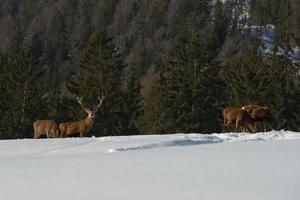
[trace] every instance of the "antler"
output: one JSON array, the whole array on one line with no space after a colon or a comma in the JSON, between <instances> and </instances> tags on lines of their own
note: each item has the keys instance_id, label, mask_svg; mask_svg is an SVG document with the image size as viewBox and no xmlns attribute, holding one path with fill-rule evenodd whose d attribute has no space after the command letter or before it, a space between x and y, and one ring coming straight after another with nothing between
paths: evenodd
<instances>
[{"instance_id":1,"label":"antler","mask_svg":"<svg viewBox=\"0 0 300 200\"><path fill-rule=\"evenodd\" d=\"M78 95L76 98L78 102L85 111L87 108L85 108L82 102L83 98L84 97L80 97L79 99Z\"/></svg>"},{"instance_id":2,"label":"antler","mask_svg":"<svg viewBox=\"0 0 300 200\"><path fill-rule=\"evenodd\" d=\"M98 110L101 106L103 102L103 101L105 98L105 96L102 97L102 99L99 95L98 97L99 103L96 107L96 110Z\"/></svg>"}]
</instances>

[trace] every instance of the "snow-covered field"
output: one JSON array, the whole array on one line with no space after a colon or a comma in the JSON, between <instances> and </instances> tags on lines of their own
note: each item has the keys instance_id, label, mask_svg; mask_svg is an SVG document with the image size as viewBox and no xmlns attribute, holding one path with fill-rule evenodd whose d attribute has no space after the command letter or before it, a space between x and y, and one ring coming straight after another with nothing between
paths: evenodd
<instances>
[{"instance_id":1,"label":"snow-covered field","mask_svg":"<svg viewBox=\"0 0 300 200\"><path fill-rule=\"evenodd\" d=\"M29 139L0 141L0 200L139 200L261 200L300 200L300 133L280 131L266 133L259 133L251 135L234 133L205 135L197 134L183 134L148 136L88 138L46 139L35 140Z\"/></svg>"}]
</instances>

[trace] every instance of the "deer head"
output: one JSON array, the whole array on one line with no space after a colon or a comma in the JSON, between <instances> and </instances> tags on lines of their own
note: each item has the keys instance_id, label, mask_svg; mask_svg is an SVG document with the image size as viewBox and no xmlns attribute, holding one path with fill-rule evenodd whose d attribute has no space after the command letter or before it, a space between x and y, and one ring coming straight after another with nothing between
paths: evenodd
<instances>
[{"instance_id":1,"label":"deer head","mask_svg":"<svg viewBox=\"0 0 300 200\"><path fill-rule=\"evenodd\" d=\"M104 95L102 98L99 96L98 97L99 103L96 105L94 109L89 108L83 105L82 100L83 102L83 97L76 97L77 101L85 111L88 115L87 118L94 120L95 116L95 115L98 111L99 109L102 105L103 101L105 97Z\"/></svg>"}]
</instances>

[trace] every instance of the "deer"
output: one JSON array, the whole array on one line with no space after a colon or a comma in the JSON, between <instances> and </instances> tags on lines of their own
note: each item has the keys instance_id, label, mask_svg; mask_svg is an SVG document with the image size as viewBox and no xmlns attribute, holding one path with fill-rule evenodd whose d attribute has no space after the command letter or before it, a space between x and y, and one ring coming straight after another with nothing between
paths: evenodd
<instances>
[{"instance_id":1,"label":"deer","mask_svg":"<svg viewBox=\"0 0 300 200\"><path fill-rule=\"evenodd\" d=\"M243 106L242 109L247 111L255 121L255 129L257 129L257 123L262 121L264 128L265 133L267 130L267 125L270 129L274 129L273 128L271 124L275 125L275 119L269 107L256 105L252 104L248 104L250 105Z\"/></svg>"},{"instance_id":2,"label":"deer","mask_svg":"<svg viewBox=\"0 0 300 200\"><path fill-rule=\"evenodd\" d=\"M260 107L253 109L253 110L251 114L252 118L256 121L254 122L262 122L264 127L264 132L268 131L267 130L267 125L271 130L275 129L272 127L275 125L276 121L269 107Z\"/></svg>"},{"instance_id":3,"label":"deer","mask_svg":"<svg viewBox=\"0 0 300 200\"><path fill-rule=\"evenodd\" d=\"M235 124L236 122L237 117L238 113L241 109L242 108L236 107L225 107L227 108L223 109L223 132L227 132L227 127L232 124Z\"/></svg>"},{"instance_id":4,"label":"deer","mask_svg":"<svg viewBox=\"0 0 300 200\"><path fill-rule=\"evenodd\" d=\"M48 139L49 138L54 138L58 136L58 128L56 122L52 120L38 120L33 123L34 131L34 137L35 139L39 139L41 136L42 135L46 135Z\"/></svg>"},{"instance_id":5,"label":"deer","mask_svg":"<svg viewBox=\"0 0 300 200\"><path fill-rule=\"evenodd\" d=\"M243 106L241 109L246 110L250 115L253 111L253 109L263 107L258 105L252 104L248 104L250 105Z\"/></svg>"},{"instance_id":6,"label":"deer","mask_svg":"<svg viewBox=\"0 0 300 200\"><path fill-rule=\"evenodd\" d=\"M252 133L256 132L255 120L253 118L246 110L242 109L240 109L237 115L236 124L236 131L239 132L240 130L247 131Z\"/></svg>"},{"instance_id":7,"label":"deer","mask_svg":"<svg viewBox=\"0 0 300 200\"><path fill-rule=\"evenodd\" d=\"M76 99L77 101L87 114L88 114L86 118L79 121L71 122L66 122L60 123L59 127L61 135L62 138L73 135L78 134L80 134L80 137L86 137L87 134L91 127L93 126L95 118L95 114L100 110L98 109L102 106L103 100L106 98L104 97L98 97L99 102L94 109L91 109L84 106L82 102L83 98L84 97L76 97Z\"/></svg>"}]
</instances>

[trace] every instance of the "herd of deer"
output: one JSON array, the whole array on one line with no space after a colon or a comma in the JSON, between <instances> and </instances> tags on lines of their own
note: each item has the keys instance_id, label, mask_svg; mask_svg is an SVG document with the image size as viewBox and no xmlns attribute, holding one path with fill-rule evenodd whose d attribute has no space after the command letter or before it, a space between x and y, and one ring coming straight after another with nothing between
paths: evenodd
<instances>
[{"instance_id":1,"label":"herd of deer","mask_svg":"<svg viewBox=\"0 0 300 200\"><path fill-rule=\"evenodd\" d=\"M38 120L33 123L34 131L34 138L37 139L41 137L42 135L46 135L48 139L49 138L54 138L58 137L60 130L60 137L64 138L65 137L77 134L80 134L80 137L85 137L92 126L94 122L96 111L97 113L102 104L105 97L98 97L99 102L98 105L96 105L94 109L88 108L82 104L83 97L76 97L77 100L80 105L85 111L88 115L85 119L79 121L71 122L64 122L59 124L59 128L54 120Z\"/></svg>"},{"instance_id":2,"label":"herd of deer","mask_svg":"<svg viewBox=\"0 0 300 200\"><path fill-rule=\"evenodd\" d=\"M228 107L223 110L223 132L227 132L227 127L232 124L235 124L236 132L243 131L253 132L252 133L256 132L258 127L258 123L262 122L263 124L264 130L266 133L267 129L267 125L272 130L275 124L275 119L273 116L269 107L254 105L256 104L250 104L239 108L241 107Z\"/></svg>"},{"instance_id":3,"label":"herd of deer","mask_svg":"<svg viewBox=\"0 0 300 200\"><path fill-rule=\"evenodd\" d=\"M60 137L65 138L63 137L71 136L76 134L80 134L80 137L85 137L92 126L94 122L95 116L102 104L105 97L98 97L99 102L94 109L88 108L84 106L82 102L83 98L76 97L77 101L85 111L88 114L86 118L82 120L73 122L66 122L60 123L59 128L54 120L38 120L33 123L34 131L34 138L37 139L44 135L48 138L57 138L60 131ZM274 124L275 120L269 108L252 104L241 107L228 107L223 110L223 132L227 132L228 125L235 124L236 126L236 132L242 131L255 132L257 131L257 126L258 122L262 122L264 127L264 131L266 131L267 126L272 129L272 124Z\"/></svg>"}]
</instances>

